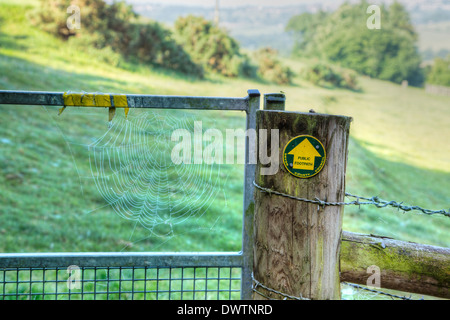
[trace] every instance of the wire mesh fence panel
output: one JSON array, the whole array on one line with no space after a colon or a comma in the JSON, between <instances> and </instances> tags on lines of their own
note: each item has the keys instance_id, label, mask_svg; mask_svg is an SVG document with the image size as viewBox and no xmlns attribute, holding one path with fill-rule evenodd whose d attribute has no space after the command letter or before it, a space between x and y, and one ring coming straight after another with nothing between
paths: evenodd
<instances>
[{"instance_id":1,"label":"wire mesh fence panel","mask_svg":"<svg viewBox=\"0 0 450 320\"><path fill-rule=\"evenodd\" d=\"M0 300L237 300L241 298L241 268L227 267L87 267L77 269L71 272L66 268L5 268L0 270Z\"/></svg>"}]
</instances>

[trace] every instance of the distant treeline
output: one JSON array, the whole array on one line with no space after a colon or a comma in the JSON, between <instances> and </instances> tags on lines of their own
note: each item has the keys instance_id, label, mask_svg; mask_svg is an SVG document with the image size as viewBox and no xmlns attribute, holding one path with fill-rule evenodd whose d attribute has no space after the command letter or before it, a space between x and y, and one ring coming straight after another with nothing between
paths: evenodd
<instances>
[{"instance_id":1,"label":"distant treeline","mask_svg":"<svg viewBox=\"0 0 450 320\"><path fill-rule=\"evenodd\" d=\"M177 18L173 31L156 22L142 18L136 14L131 6L122 1L114 1L110 4L102 0L41 0L41 4L34 16L34 21L36 25L53 34L68 41L80 41L80 47L106 49L121 55L124 59L153 65L172 70L196 77L203 77L206 72L213 72L229 77L260 77L266 80L282 84L289 83L293 75L289 68L281 65L276 57L276 53L266 49L260 50L253 60L241 51L239 44L224 30L201 17L190 16ZM81 8L81 29L69 29L66 24L69 17L67 9L71 4Z\"/></svg>"},{"instance_id":2,"label":"distant treeline","mask_svg":"<svg viewBox=\"0 0 450 320\"><path fill-rule=\"evenodd\" d=\"M260 49L252 53L244 53L241 49L239 43L225 31L204 18L191 15L180 17L175 21L173 29L169 29L161 24L137 15L125 1L83 0L43 0L32 16L35 25L56 36L75 44L77 48L96 51L108 63L119 64L121 60L148 64L176 71L186 75L202 78L209 72L229 77L247 77L280 84L290 84L294 75L290 67L283 65L277 57L277 52L269 47ZM422 60L416 45L418 36L411 22L409 14L401 4L394 2L390 6L380 5L380 29L368 29L367 24L367 9L369 5L365 0L357 4L344 3L334 12L303 13L292 17L285 28L296 38L293 52L294 56L312 57L318 61L299 71L303 78L316 84L358 90L356 72L376 78L401 83L406 79L410 85L421 86L425 82L449 87L449 59L435 59L433 67L421 68ZM67 22L71 15L66 11L72 4L80 8L81 28L68 29Z\"/></svg>"},{"instance_id":3,"label":"distant treeline","mask_svg":"<svg viewBox=\"0 0 450 320\"><path fill-rule=\"evenodd\" d=\"M393 2L390 6L380 5L380 29L368 29L367 20L370 15L366 12L370 4L365 1L356 4L344 3L334 12L305 13L292 17L287 25L286 30L292 32L296 38L294 54L298 56L315 57L352 69L362 74L381 79L400 83L404 80L408 80L409 84L418 86L423 84L425 77L424 71L421 67L421 57L416 46L418 36L413 26L408 12L399 2Z\"/></svg>"}]
</instances>

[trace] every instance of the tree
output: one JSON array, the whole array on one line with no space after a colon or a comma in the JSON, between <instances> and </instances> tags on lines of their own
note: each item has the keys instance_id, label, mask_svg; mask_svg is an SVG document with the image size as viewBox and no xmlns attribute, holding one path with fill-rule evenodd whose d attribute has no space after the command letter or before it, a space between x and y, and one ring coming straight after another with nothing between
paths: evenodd
<instances>
[{"instance_id":1,"label":"tree","mask_svg":"<svg viewBox=\"0 0 450 320\"><path fill-rule=\"evenodd\" d=\"M193 61L203 66L210 71L231 77L235 77L239 75L251 76L251 67L248 57L240 52L239 44L223 30L201 17L190 16L178 18L175 23L175 33L176 39L190 55Z\"/></svg>"},{"instance_id":2,"label":"tree","mask_svg":"<svg viewBox=\"0 0 450 320\"><path fill-rule=\"evenodd\" d=\"M133 11L132 6L127 4L123 1L113 1L110 5L103 0L41 0L41 4L35 15L35 24L47 31L65 40L76 38L82 38L83 47L94 47L100 49L106 48L120 54L130 60L135 60L178 71L199 77L203 76L203 68L192 61L190 57L180 45L176 43L170 30L166 29L161 25L152 21L140 21L138 15ZM79 7L82 11L82 27L78 29L68 29L67 24L67 9L71 4Z\"/></svg>"},{"instance_id":3,"label":"tree","mask_svg":"<svg viewBox=\"0 0 450 320\"><path fill-rule=\"evenodd\" d=\"M344 67L350 68L360 73L381 79L400 83L405 79L412 85L422 85L424 78L423 73L420 67L421 59L416 46L417 36L411 23L409 15L402 5L396 2L388 7L380 5L381 20L381 30L371 30L366 27L367 16L366 11L369 4L365 1L356 4L344 3L335 11L327 14L319 12L314 14L304 14L291 18L287 25L286 30L293 31L296 38L295 55L299 56L316 57L326 61L337 63Z\"/></svg>"},{"instance_id":4,"label":"tree","mask_svg":"<svg viewBox=\"0 0 450 320\"><path fill-rule=\"evenodd\" d=\"M403 31L408 35L414 40L418 40L418 35L415 30L411 22L409 14L403 5L401 5L398 1L394 1L389 7L388 15L387 18L392 27L399 31Z\"/></svg>"},{"instance_id":5,"label":"tree","mask_svg":"<svg viewBox=\"0 0 450 320\"><path fill-rule=\"evenodd\" d=\"M314 42L313 36L316 34L312 31L317 29L321 23L327 18L328 15L329 14L323 11L319 11L318 13L314 14L307 12L301 14L293 17L289 20L287 25L285 29L286 31L294 34L295 43L293 50L294 54L303 55L307 54L312 51L315 51L312 47Z\"/></svg>"},{"instance_id":6,"label":"tree","mask_svg":"<svg viewBox=\"0 0 450 320\"><path fill-rule=\"evenodd\" d=\"M442 58L438 57L434 59L432 67L427 76L427 83L432 84L446 86L450 86L450 55L448 55L447 58Z\"/></svg>"}]
</instances>

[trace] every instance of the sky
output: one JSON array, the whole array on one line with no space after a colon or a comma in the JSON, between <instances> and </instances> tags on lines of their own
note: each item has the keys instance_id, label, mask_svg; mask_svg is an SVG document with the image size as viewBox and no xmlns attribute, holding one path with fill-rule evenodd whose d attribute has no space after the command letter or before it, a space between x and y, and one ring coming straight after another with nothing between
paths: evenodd
<instances>
[{"instance_id":1,"label":"sky","mask_svg":"<svg viewBox=\"0 0 450 320\"><path fill-rule=\"evenodd\" d=\"M256 6L269 7L276 7L303 4L315 4L320 3L326 6L332 6L337 3L341 3L345 1L354 2L358 2L361 0L219 0L220 7ZM134 3L158 4L171 5L198 6L211 7L215 7L216 0L126 0L127 2ZM438 3L450 1L450 0L396 0L406 5L419 2L426 3ZM370 4L390 3L395 0L369 0Z\"/></svg>"},{"instance_id":2,"label":"sky","mask_svg":"<svg viewBox=\"0 0 450 320\"><path fill-rule=\"evenodd\" d=\"M316 0L276 0L278 1L270 0L219 0L220 7L230 7L246 5L273 6L281 6L297 4L301 3L308 4L312 4L318 1ZM170 5L174 4L181 5L204 6L215 6L215 0L151 0L128 0L129 2L138 3L154 3ZM336 2L336 0L320 0L320 2L327 2L329 3Z\"/></svg>"}]
</instances>

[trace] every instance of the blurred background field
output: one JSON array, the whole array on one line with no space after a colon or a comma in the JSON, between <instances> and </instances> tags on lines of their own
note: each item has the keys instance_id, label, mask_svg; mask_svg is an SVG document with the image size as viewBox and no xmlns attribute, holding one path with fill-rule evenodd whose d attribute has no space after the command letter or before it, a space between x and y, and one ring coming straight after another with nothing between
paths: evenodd
<instances>
[{"instance_id":1,"label":"blurred background field","mask_svg":"<svg viewBox=\"0 0 450 320\"><path fill-rule=\"evenodd\" d=\"M226 41L235 59L221 63L204 60L195 46L185 55L155 53L154 60L137 44L152 43L147 37L131 43L126 54L108 45L99 46L95 36L65 39L32 22L39 1L14 2L2 0L0 4L0 90L72 91L236 97L244 97L248 89L258 89L262 94L283 91L286 95L286 110L306 112L312 108L317 112L346 115L353 117L347 172L347 192L363 196L374 196L431 209L450 209L450 150L448 146L450 111L450 97L426 93L422 84L415 87L380 79L352 71L336 62L248 46L233 42L225 31L215 30L215 36ZM67 110L59 117L57 108L38 106L14 106L0 105L0 252L166 251L236 251L241 249L241 235L243 167L239 165L222 165L215 173L221 177L220 191L205 214L188 220L167 236L155 237L140 225L117 216L88 177L91 173L87 146L108 131L107 110ZM450 243L450 219L442 216L428 216L415 212L403 213L391 208L378 209L372 206L345 207L344 230L391 237L396 239L448 247ZM245 117L240 112L190 112L190 118L204 121L206 126L224 131L228 128L245 128ZM177 51L183 40L178 38L191 31L186 28L183 32L165 33L162 44ZM304 73L325 71L333 81L312 80ZM435 29L422 26L418 28L418 43L432 41L425 34ZM184 23L198 23L199 28L214 28L213 24L201 19L184 21ZM184 58L191 60L182 71L171 68ZM427 44L435 54L443 48ZM184 117L181 112L173 112L172 117ZM115 121L122 120L123 114L119 111ZM140 23L154 23L141 17ZM130 116L138 116L137 111L131 109ZM144 29L143 37L149 36L148 29Z\"/></svg>"}]
</instances>

